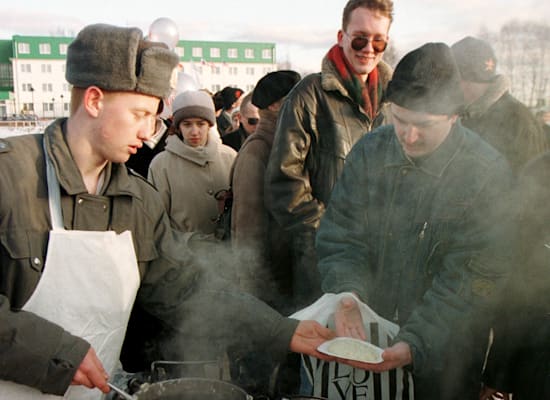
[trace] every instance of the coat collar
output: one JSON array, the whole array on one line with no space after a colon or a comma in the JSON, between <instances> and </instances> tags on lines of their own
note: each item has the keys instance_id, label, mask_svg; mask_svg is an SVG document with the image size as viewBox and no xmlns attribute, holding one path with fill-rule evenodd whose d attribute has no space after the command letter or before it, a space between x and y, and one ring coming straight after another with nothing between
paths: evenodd
<instances>
[{"instance_id":1,"label":"coat collar","mask_svg":"<svg viewBox=\"0 0 550 400\"><path fill-rule=\"evenodd\" d=\"M84 183L80 172L73 158L65 137L66 124L67 118L62 118L56 120L45 129L44 136L45 145L57 175L60 186L70 195L86 194L87 190ZM105 168L105 183L107 187L104 194L105 196L126 195L135 196L136 191L131 189L132 183L129 177L127 169L124 164L115 164L108 162Z\"/></svg>"},{"instance_id":2,"label":"coat collar","mask_svg":"<svg viewBox=\"0 0 550 400\"><path fill-rule=\"evenodd\" d=\"M486 92L471 104L467 106L463 114L465 118L474 117L478 117L482 115L498 100L510 89L510 82L508 78L502 75L497 75L488 87Z\"/></svg>"},{"instance_id":3,"label":"coat collar","mask_svg":"<svg viewBox=\"0 0 550 400\"><path fill-rule=\"evenodd\" d=\"M329 59L327 54L322 60L321 77L321 84L324 90L329 91L337 91L346 97L350 97L348 92L344 85L338 71ZM385 90L392 75L392 69L388 64L381 60L377 66L379 74L379 79L384 89Z\"/></svg>"},{"instance_id":4,"label":"coat collar","mask_svg":"<svg viewBox=\"0 0 550 400\"><path fill-rule=\"evenodd\" d=\"M386 157L385 166L386 168L409 166L417 168L427 174L437 177L441 177L447 168L459 152L463 144L465 137L465 130L458 121L453 126L450 133L440 146L432 153L425 157L418 159L411 159L405 154L395 134L395 131L392 127L392 132L391 145Z\"/></svg>"},{"instance_id":5,"label":"coat collar","mask_svg":"<svg viewBox=\"0 0 550 400\"><path fill-rule=\"evenodd\" d=\"M181 138L176 135L170 135L167 140L165 150L179 157L190 161L201 166L203 166L216 160L218 151L219 141L213 136L218 134L210 129L208 134L209 136L206 146L194 147L187 145Z\"/></svg>"}]
</instances>

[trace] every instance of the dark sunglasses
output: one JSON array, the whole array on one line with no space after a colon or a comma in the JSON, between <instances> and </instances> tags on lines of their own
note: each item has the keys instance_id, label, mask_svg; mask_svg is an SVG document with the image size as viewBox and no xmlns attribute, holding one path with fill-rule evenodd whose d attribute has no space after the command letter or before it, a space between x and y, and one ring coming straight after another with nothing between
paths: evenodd
<instances>
[{"instance_id":1,"label":"dark sunglasses","mask_svg":"<svg viewBox=\"0 0 550 400\"><path fill-rule=\"evenodd\" d=\"M247 118L247 120L248 124L253 125L257 125L259 122L259 118Z\"/></svg>"},{"instance_id":2,"label":"dark sunglasses","mask_svg":"<svg viewBox=\"0 0 550 400\"><path fill-rule=\"evenodd\" d=\"M385 39L380 38L376 38L370 39L365 36L357 36L353 37L347 34L351 39L352 37L351 44L352 50L359 51L366 47L368 44L370 42L375 52L379 53L383 52L386 48L388 43Z\"/></svg>"}]
</instances>

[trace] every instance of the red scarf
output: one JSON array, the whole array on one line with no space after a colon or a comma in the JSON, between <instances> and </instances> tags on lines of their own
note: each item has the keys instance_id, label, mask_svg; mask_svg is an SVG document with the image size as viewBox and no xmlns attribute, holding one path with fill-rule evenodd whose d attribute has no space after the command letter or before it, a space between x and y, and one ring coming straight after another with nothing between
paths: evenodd
<instances>
[{"instance_id":1,"label":"red scarf","mask_svg":"<svg viewBox=\"0 0 550 400\"><path fill-rule=\"evenodd\" d=\"M378 75L378 67L376 67L368 74L367 81L363 82L359 75L353 69L346 59L342 49L339 45L335 45L328 51L328 59L335 67L342 79L344 86L348 91L353 100L363 108L372 121L378 112L380 94L382 90Z\"/></svg>"}]
</instances>

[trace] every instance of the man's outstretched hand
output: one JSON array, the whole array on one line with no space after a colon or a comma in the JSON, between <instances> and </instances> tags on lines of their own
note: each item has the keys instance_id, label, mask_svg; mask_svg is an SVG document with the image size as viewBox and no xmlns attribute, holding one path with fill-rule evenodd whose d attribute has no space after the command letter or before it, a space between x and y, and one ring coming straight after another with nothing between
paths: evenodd
<instances>
[{"instance_id":1,"label":"man's outstretched hand","mask_svg":"<svg viewBox=\"0 0 550 400\"><path fill-rule=\"evenodd\" d=\"M335 358L324 354L317 351L317 347L326 341L332 339L336 336L333 331L312 320L303 320L305 321L300 321L292 338L290 344L290 350L294 352L310 355L327 361L334 361Z\"/></svg>"}]
</instances>

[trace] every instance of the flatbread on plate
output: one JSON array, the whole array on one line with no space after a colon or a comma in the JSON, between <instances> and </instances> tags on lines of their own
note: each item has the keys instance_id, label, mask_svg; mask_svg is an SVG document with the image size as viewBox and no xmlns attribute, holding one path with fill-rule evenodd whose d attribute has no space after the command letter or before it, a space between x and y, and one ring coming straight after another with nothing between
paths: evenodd
<instances>
[{"instance_id":1,"label":"flatbread on plate","mask_svg":"<svg viewBox=\"0 0 550 400\"><path fill-rule=\"evenodd\" d=\"M382 356L383 349L380 348L366 341L348 337L338 337L336 338L325 342L318 347L318 351L331 356L368 363L379 363L383 362Z\"/></svg>"}]
</instances>

